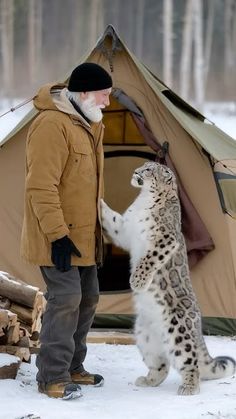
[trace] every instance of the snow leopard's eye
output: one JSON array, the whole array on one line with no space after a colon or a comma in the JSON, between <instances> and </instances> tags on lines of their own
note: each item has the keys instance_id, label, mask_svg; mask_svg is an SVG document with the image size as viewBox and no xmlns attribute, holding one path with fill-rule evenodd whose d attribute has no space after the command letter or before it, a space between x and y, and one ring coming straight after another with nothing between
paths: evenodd
<instances>
[{"instance_id":1,"label":"snow leopard's eye","mask_svg":"<svg viewBox=\"0 0 236 419\"><path fill-rule=\"evenodd\" d=\"M146 168L145 171L146 176L150 177L151 175L152 177L152 169L148 168Z\"/></svg>"}]
</instances>

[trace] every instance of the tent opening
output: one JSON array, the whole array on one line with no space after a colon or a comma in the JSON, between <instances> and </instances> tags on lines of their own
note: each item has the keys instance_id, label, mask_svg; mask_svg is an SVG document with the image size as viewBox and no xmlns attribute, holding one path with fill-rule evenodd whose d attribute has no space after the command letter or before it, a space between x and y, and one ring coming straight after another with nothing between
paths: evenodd
<instances>
[{"instance_id":1,"label":"tent opening","mask_svg":"<svg viewBox=\"0 0 236 419\"><path fill-rule=\"evenodd\" d=\"M105 170L104 168L105 196L105 200L111 208L118 212L123 213L136 197L139 191L132 187L130 183L131 177L134 169L140 166L147 160L155 160L156 155L153 151L146 143L133 120L131 113L126 107L118 102L112 95L110 107L105 111L104 118L105 129L104 140ZM106 240L104 244L104 262L103 267L99 269L98 273L100 290L101 293L126 291L130 290L129 283L129 254Z\"/></svg>"}]
</instances>

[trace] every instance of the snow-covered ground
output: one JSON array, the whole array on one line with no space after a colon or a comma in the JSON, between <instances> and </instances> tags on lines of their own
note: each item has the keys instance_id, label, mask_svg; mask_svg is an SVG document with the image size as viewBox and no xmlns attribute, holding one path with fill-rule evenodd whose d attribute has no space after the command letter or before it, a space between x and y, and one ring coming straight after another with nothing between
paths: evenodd
<instances>
[{"instance_id":1,"label":"snow-covered ground","mask_svg":"<svg viewBox=\"0 0 236 419\"><path fill-rule=\"evenodd\" d=\"M38 393L35 378L36 371L34 355L31 364L23 363L15 380L0 380L0 419L38 418L43 419L158 419L236 419L236 378L232 377L218 380L201 382L201 394L193 396L178 396L176 392L181 380L177 372L172 368L167 378L158 388L145 388L137 387L133 384L137 376L146 374L147 370L136 347L132 345L89 344L85 367L89 370L103 375L105 379L104 387L96 388L87 385L82 388L83 396L79 399L67 401L49 398L45 395ZM236 340L224 337L205 337L211 355L223 355L236 356Z\"/></svg>"}]
</instances>

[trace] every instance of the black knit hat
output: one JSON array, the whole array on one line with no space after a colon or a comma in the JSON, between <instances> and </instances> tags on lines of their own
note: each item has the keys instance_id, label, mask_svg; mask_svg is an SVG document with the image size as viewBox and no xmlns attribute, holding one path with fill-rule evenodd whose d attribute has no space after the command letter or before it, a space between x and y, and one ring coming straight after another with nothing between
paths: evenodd
<instances>
[{"instance_id":1,"label":"black knit hat","mask_svg":"<svg viewBox=\"0 0 236 419\"><path fill-rule=\"evenodd\" d=\"M78 66L73 70L71 75L69 79L68 90L75 92L86 92L102 90L112 87L112 79L108 72L99 65L94 63L87 62Z\"/></svg>"}]
</instances>

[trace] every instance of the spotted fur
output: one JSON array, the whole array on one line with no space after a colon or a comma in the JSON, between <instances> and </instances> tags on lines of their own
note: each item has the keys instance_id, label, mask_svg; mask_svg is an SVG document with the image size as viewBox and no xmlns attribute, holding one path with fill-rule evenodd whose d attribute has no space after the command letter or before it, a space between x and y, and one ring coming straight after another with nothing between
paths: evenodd
<instances>
[{"instance_id":1,"label":"spotted fur","mask_svg":"<svg viewBox=\"0 0 236 419\"><path fill-rule=\"evenodd\" d=\"M103 200L101 204L103 229L116 245L130 252L131 273L130 284L133 291L136 310L137 314L135 328L136 341L148 370L147 376L139 377L136 381L137 386L158 386L166 377L171 365L178 370L182 378L182 383L177 391L179 395L192 395L198 393L200 379L212 379L233 375L235 371L235 362L232 358L225 356L213 358L208 353L201 330L201 313L191 284L185 242L181 229L181 213L175 176L170 169L157 163L149 162L134 171L131 182L133 186L141 188L139 195L123 215L113 212Z\"/></svg>"}]
</instances>

